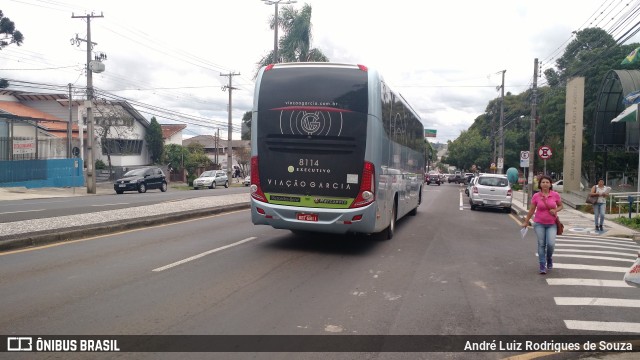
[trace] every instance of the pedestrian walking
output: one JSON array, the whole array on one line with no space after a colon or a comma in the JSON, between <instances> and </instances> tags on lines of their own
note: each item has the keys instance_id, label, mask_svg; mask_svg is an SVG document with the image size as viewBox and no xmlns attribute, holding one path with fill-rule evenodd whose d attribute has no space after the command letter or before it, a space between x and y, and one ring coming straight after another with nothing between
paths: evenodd
<instances>
[{"instance_id":1,"label":"pedestrian walking","mask_svg":"<svg viewBox=\"0 0 640 360\"><path fill-rule=\"evenodd\" d=\"M531 200L531 206L527 214L522 223L522 227L527 227L532 217L534 217L533 227L536 234L538 246L539 270L539 274L546 274L548 270L553 269L553 255L555 244L557 228L556 221L557 213L563 209L563 206L560 194L552 190L552 179L546 175L542 175L539 179L539 192L535 193Z\"/></svg>"},{"instance_id":2,"label":"pedestrian walking","mask_svg":"<svg viewBox=\"0 0 640 360\"><path fill-rule=\"evenodd\" d=\"M590 196L597 197L596 203L593 204L594 214L595 227L596 231L603 231L603 224L605 216L606 202L606 198L609 194L611 188L605 185L604 179L600 178L597 183L597 184L592 187L591 191Z\"/></svg>"}]
</instances>

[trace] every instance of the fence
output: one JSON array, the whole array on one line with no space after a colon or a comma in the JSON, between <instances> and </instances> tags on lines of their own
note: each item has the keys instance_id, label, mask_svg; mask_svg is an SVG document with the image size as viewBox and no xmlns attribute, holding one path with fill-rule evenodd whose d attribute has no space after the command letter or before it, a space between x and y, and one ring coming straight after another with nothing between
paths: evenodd
<instances>
[{"instance_id":1,"label":"fence","mask_svg":"<svg viewBox=\"0 0 640 360\"><path fill-rule=\"evenodd\" d=\"M15 187L20 186L29 188L50 187L75 187L85 185L82 159L49 159L47 160L26 160L0 161L0 186L5 187Z\"/></svg>"},{"instance_id":2,"label":"fence","mask_svg":"<svg viewBox=\"0 0 640 360\"><path fill-rule=\"evenodd\" d=\"M636 208L636 213L640 213L640 192L620 192L618 193L609 193L609 214L613 213L613 205L615 204L618 209L618 215L621 216L621 206L625 206L628 205L635 204ZM631 197L631 204L630 204L629 200Z\"/></svg>"},{"instance_id":3,"label":"fence","mask_svg":"<svg viewBox=\"0 0 640 360\"><path fill-rule=\"evenodd\" d=\"M0 160L8 161L9 160L28 160L59 159L63 159L67 157L67 140L60 138L38 138L38 143L37 152L32 150L31 152L17 153L13 149L12 145L16 140L19 141L35 142L35 138L31 137L16 137L12 138L8 137L0 137Z\"/></svg>"}]
</instances>

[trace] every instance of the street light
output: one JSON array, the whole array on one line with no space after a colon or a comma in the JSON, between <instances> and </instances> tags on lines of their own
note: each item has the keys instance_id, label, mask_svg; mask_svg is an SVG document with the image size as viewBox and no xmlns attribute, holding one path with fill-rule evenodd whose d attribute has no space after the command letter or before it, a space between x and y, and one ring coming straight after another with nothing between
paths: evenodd
<instances>
[{"instance_id":1,"label":"street light","mask_svg":"<svg viewBox=\"0 0 640 360\"><path fill-rule=\"evenodd\" d=\"M261 0L267 5L275 5L274 29L274 41L273 62L278 64L278 5L281 4L285 5L292 4L297 2L297 0Z\"/></svg>"}]
</instances>

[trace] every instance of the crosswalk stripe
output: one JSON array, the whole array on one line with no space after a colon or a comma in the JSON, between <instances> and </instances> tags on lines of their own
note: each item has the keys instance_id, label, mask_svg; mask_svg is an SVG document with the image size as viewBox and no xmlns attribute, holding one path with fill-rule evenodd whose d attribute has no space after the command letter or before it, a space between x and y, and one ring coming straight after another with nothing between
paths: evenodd
<instances>
[{"instance_id":1,"label":"crosswalk stripe","mask_svg":"<svg viewBox=\"0 0 640 360\"><path fill-rule=\"evenodd\" d=\"M625 246L626 247L620 247L620 245L616 246L599 245L583 244L572 244L560 243L556 243L556 248L561 247L582 248L603 248L607 249L624 250L631 250Z\"/></svg>"},{"instance_id":2,"label":"crosswalk stripe","mask_svg":"<svg viewBox=\"0 0 640 360\"><path fill-rule=\"evenodd\" d=\"M618 237L604 236L599 236L596 238L603 240L615 240L632 243L635 243L634 240L627 238ZM570 234L566 235L558 235L557 238L583 238L592 239L595 237L592 235Z\"/></svg>"},{"instance_id":3,"label":"crosswalk stripe","mask_svg":"<svg viewBox=\"0 0 640 360\"><path fill-rule=\"evenodd\" d=\"M608 322L590 321L568 320L564 320L565 324L568 329L581 330L605 331L614 332L619 332L640 333L640 323L624 322Z\"/></svg>"},{"instance_id":4,"label":"crosswalk stripe","mask_svg":"<svg viewBox=\"0 0 640 360\"><path fill-rule=\"evenodd\" d=\"M601 266L580 264L553 263L553 267L556 269L582 270L587 270L608 272L625 273L628 269L628 267L605 266Z\"/></svg>"},{"instance_id":5,"label":"crosswalk stripe","mask_svg":"<svg viewBox=\"0 0 640 360\"><path fill-rule=\"evenodd\" d=\"M583 297L554 297L556 305L581 306L600 306L623 307L640 307L640 300L628 299L605 298Z\"/></svg>"},{"instance_id":6,"label":"crosswalk stripe","mask_svg":"<svg viewBox=\"0 0 640 360\"><path fill-rule=\"evenodd\" d=\"M629 253L616 252L612 251L592 250L569 249L568 249L556 249L554 253L567 253L565 252L576 253L595 254L612 255L625 256L630 257L635 259L637 256L637 254Z\"/></svg>"},{"instance_id":7,"label":"crosswalk stripe","mask_svg":"<svg viewBox=\"0 0 640 360\"><path fill-rule=\"evenodd\" d=\"M554 258L558 257L569 258L593 259L607 260L623 262L630 263L632 263L636 260L630 259L625 259L612 257L598 256L584 255L562 254L555 253L553 256Z\"/></svg>"},{"instance_id":8,"label":"crosswalk stripe","mask_svg":"<svg viewBox=\"0 0 640 360\"><path fill-rule=\"evenodd\" d=\"M602 239L592 238L583 238L577 239L573 238L569 239L564 238L556 238L556 242L567 243L567 242L576 243L593 243L598 244L617 245L634 249L639 249L640 247L635 242L623 241L614 241Z\"/></svg>"},{"instance_id":9,"label":"crosswalk stripe","mask_svg":"<svg viewBox=\"0 0 640 360\"><path fill-rule=\"evenodd\" d=\"M559 278L557 279L546 279L548 285L556 285L579 286L587 286L610 287L621 287L625 288L631 286L627 284L622 280L610 280L594 279L572 278Z\"/></svg>"}]
</instances>

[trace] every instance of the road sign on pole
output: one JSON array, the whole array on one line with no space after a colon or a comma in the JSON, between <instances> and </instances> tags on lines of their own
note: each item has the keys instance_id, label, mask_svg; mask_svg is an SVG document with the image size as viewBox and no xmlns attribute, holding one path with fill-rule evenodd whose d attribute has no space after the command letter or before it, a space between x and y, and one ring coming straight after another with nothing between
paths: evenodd
<instances>
[{"instance_id":1,"label":"road sign on pole","mask_svg":"<svg viewBox=\"0 0 640 360\"><path fill-rule=\"evenodd\" d=\"M538 150L538 154L541 159L546 160L552 157L552 151L550 147L545 145L542 145Z\"/></svg>"},{"instance_id":2,"label":"road sign on pole","mask_svg":"<svg viewBox=\"0 0 640 360\"><path fill-rule=\"evenodd\" d=\"M521 151L520 154L520 167L529 167L529 151Z\"/></svg>"}]
</instances>

